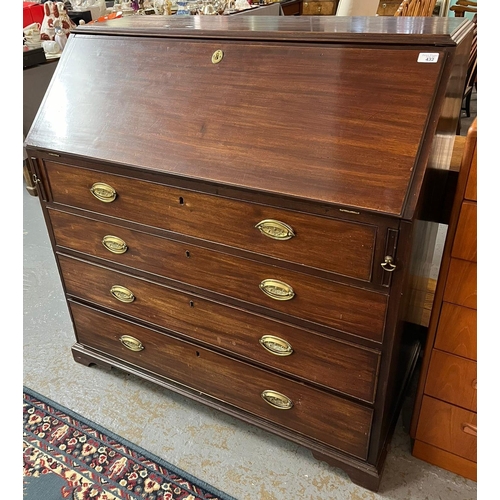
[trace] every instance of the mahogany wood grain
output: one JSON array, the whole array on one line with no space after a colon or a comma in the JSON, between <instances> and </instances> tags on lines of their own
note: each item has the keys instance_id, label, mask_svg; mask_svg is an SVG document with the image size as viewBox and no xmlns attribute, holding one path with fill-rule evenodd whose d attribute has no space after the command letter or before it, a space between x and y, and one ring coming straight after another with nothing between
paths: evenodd
<instances>
[{"instance_id":1,"label":"mahogany wood grain","mask_svg":"<svg viewBox=\"0 0 500 500\"><path fill-rule=\"evenodd\" d=\"M382 340L387 308L387 295L344 285L248 260L174 241L118 230L111 234L122 237L130 247L125 254L117 255L108 252L100 242L108 231L87 232L79 230L92 227L84 224L71 233L70 239L64 238L56 225L56 236L58 243L89 254L102 255L107 260L133 267L138 264L146 271L197 287L201 290L209 290L238 301L251 302L265 308L270 316L277 312L293 317L300 317L314 324L322 325L376 341ZM291 300L276 300L266 295L258 286L265 279L279 280L291 286L295 294ZM88 243L87 235L93 238ZM75 222L84 221L74 218Z\"/></svg>"},{"instance_id":2,"label":"mahogany wood grain","mask_svg":"<svg viewBox=\"0 0 500 500\"><path fill-rule=\"evenodd\" d=\"M54 202L74 206L115 217L125 218L135 222L211 241L292 262L367 281L371 280L376 232L376 226L314 216L253 203L248 203L194 192L167 186L46 161L50 185ZM274 240L262 234L255 226L260 222L268 219L278 220L290 226L296 235L290 239L283 241ZM110 203L103 203L91 194L90 189L95 182L104 182L112 186L117 192L117 199Z\"/></svg>"},{"instance_id":3,"label":"mahogany wood grain","mask_svg":"<svg viewBox=\"0 0 500 500\"><path fill-rule=\"evenodd\" d=\"M123 40L117 36L73 36L65 48L68 56L61 60L46 97L46 101L32 128L31 139L34 144L42 142L54 150L224 184L326 202L391 215L402 214L434 97L434 91L446 60L443 46L432 48L440 56L435 64L417 63L421 48L394 49L390 47L362 48L335 45L322 47L277 43L239 43L220 40L203 43L148 37L136 37L129 51L123 51ZM113 88L120 80L120 93L134 97L108 114L101 113L109 106L107 92L95 92L92 107L73 96L83 95L91 82L99 79L101 88ZM57 104L62 91L75 103L63 115ZM211 64L212 53L220 49L226 54L220 64ZM104 42L107 56L106 71L102 71L99 54ZM76 59L85 71L66 70L65 65ZM101 123L98 139L90 142L86 137L95 136L95 123ZM134 115L134 127L116 127L115 123L126 123ZM64 134L59 134L60 123L65 123ZM143 147L151 142L162 147ZM138 61L131 70L130 58ZM130 68L124 78L123 68ZM62 72L64 81L57 79Z\"/></svg>"},{"instance_id":4,"label":"mahogany wood grain","mask_svg":"<svg viewBox=\"0 0 500 500\"><path fill-rule=\"evenodd\" d=\"M380 357L376 351L359 348L347 343L338 342L269 318L244 312L240 309L219 304L194 294L189 294L133 277L60 255L59 261L65 277L66 290L72 296L89 301L112 310L190 337L259 362L310 381L368 401L373 401ZM294 350L294 355L286 357L275 356L265 351L259 343L259 339L265 334L275 335L289 342ZM121 285L131 290L136 299L131 303L124 303L117 300L109 292L113 285Z\"/></svg>"},{"instance_id":5,"label":"mahogany wood grain","mask_svg":"<svg viewBox=\"0 0 500 500\"><path fill-rule=\"evenodd\" d=\"M175 325L172 307L177 307L180 311L175 315L179 322L187 313L194 314L190 309L186 311L186 307L196 307L190 302L199 303L193 300L198 294L184 294L179 297L170 287L160 287L152 284L147 280L136 278L132 275L115 271L99 266L87 264L80 260L61 255L58 260L64 274L67 291L74 296L86 299L107 307L112 308L126 314L136 315L147 321L162 325ZM130 289L136 298L133 303L122 303L114 299L110 294L110 290L113 285L120 285ZM217 319L222 319L225 313L220 312ZM191 317L188 321L188 325L195 320ZM185 325L183 332L189 335ZM201 323L209 318L199 319ZM228 334L233 334L229 328ZM220 327L224 328L225 321Z\"/></svg>"},{"instance_id":6,"label":"mahogany wood grain","mask_svg":"<svg viewBox=\"0 0 500 500\"><path fill-rule=\"evenodd\" d=\"M77 304L71 303L71 309L77 328L78 341L157 374L174 380L194 389L211 395L239 408L309 436L319 441L361 458L366 457L372 414L372 410L316 389L311 388L282 377L184 341L160 333ZM276 409L264 401L260 394L265 390L273 390L285 395L293 401L293 406L290 410ZM144 349L135 353L123 346L119 339L123 335L130 335L141 341Z\"/></svg>"},{"instance_id":7,"label":"mahogany wood grain","mask_svg":"<svg viewBox=\"0 0 500 500\"><path fill-rule=\"evenodd\" d=\"M120 368L305 446L345 471L366 488L377 489L388 447L406 389L418 359L419 347L404 321L410 270L420 269L428 255L429 240L419 238L419 225L453 222L446 200L463 185L448 181L449 159L458 120L460 98L474 25L468 20L423 17L415 24L401 18L314 16L287 17L199 16L191 28L192 20L151 16L132 16L78 28L72 33L25 144L39 182L40 199L75 328L77 342L71 347L76 361ZM297 234L287 242L270 242L253 227L263 218L283 219ZM276 333L293 345L293 355L277 360L257 345L262 333ZM257 285L265 278L284 281L294 288L293 300L275 301L263 294ZM90 185L97 180L111 183L118 191L117 200L106 205L88 198ZM295 403L291 410L274 410L259 396L264 388L286 393ZM101 246L102 231L112 234L119 230L129 248L122 256L112 256ZM131 304L119 302L109 294L114 284L128 286L136 296ZM146 349L133 353L117 340L123 333L140 338ZM419 62L429 52L435 54L432 64ZM109 107L118 93L120 105Z\"/></svg>"},{"instance_id":8,"label":"mahogany wood grain","mask_svg":"<svg viewBox=\"0 0 500 500\"><path fill-rule=\"evenodd\" d=\"M432 464L445 469L469 479L473 481L477 481L477 463L473 461L469 460L418 440L417 439L414 443L412 452L413 456Z\"/></svg>"},{"instance_id":9,"label":"mahogany wood grain","mask_svg":"<svg viewBox=\"0 0 500 500\"><path fill-rule=\"evenodd\" d=\"M444 293L443 300L449 302L466 307L477 309L477 264L472 262L452 258L450 264L448 277Z\"/></svg>"},{"instance_id":10,"label":"mahogany wood grain","mask_svg":"<svg viewBox=\"0 0 500 500\"><path fill-rule=\"evenodd\" d=\"M457 226L451 255L454 258L461 259L473 262L477 262L477 206L476 202L464 201L461 208L460 215Z\"/></svg>"},{"instance_id":11,"label":"mahogany wood grain","mask_svg":"<svg viewBox=\"0 0 500 500\"><path fill-rule=\"evenodd\" d=\"M417 429L416 439L427 443L471 461L477 462L477 437L470 434L464 431L466 425L477 426L477 417L475 413L441 401L425 395L422 402L421 414Z\"/></svg>"},{"instance_id":12,"label":"mahogany wood grain","mask_svg":"<svg viewBox=\"0 0 500 500\"><path fill-rule=\"evenodd\" d=\"M477 359L477 310L443 302L434 347L438 349L473 360Z\"/></svg>"},{"instance_id":13,"label":"mahogany wood grain","mask_svg":"<svg viewBox=\"0 0 500 500\"><path fill-rule=\"evenodd\" d=\"M477 365L475 361L472 361L435 349L432 355L425 389L425 393L433 397L475 412L477 411Z\"/></svg>"},{"instance_id":14,"label":"mahogany wood grain","mask_svg":"<svg viewBox=\"0 0 500 500\"><path fill-rule=\"evenodd\" d=\"M352 20L347 17L326 16L311 18L304 16L297 18L289 18L283 17L266 19L262 16L257 19L249 19L244 16L223 17L213 16L200 17L195 25L187 29L185 20L169 18L169 26L166 26L164 20L155 16L142 16L138 19L132 19L127 16L122 18L96 24L80 26L73 32L77 34L96 34L140 36L151 35L167 38L206 39L255 40L282 40L286 34L286 40L297 41L343 42L362 43L369 45L399 45L405 42L411 45L428 45L453 46L459 42L462 35L469 30L464 20L451 19L442 19L436 17L419 20L418 29L413 30L408 27L408 22L400 19L377 19L374 15L357 20L355 30L353 30ZM363 40L357 35L363 32Z\"/></svg>"}]
</instances>

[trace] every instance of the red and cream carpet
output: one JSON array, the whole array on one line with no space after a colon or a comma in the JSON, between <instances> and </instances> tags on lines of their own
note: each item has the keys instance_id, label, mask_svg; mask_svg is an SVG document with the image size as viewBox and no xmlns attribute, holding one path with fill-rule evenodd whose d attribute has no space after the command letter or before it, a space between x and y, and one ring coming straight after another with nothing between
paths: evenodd
<instances>
[{"instance_id":1,"label":"red and cream carpet","mask_svg":"<svg viewBox=\"0 0 500 500\"><path fill-rule=\"evenodd\" d=\"M23 499L28 500L57 500L61 499L86 500L236 500L226 494L112 433L25 387L23 393L23 464Z\"/></svg>"}]
</instances>

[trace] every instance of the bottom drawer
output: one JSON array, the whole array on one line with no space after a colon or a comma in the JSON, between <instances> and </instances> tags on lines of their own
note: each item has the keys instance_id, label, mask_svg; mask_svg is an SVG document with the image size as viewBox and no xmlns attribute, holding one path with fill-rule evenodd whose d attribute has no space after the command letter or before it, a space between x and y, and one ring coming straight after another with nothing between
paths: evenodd
<instances>
[{"instance_id":1,"label":"bottom drawer","mask_svg":"<svg viewBox=\"0 0 500 500\"><path fill-rule=\"evenodd\" d=\"M475 462L477 461L477 437L476 433L477 425L477 417L476 413L472 412L424 395L415 438L419 440L459 456Z\"/></svg>"},{"instance_id":2,"label":"bottom drawer","mask_svg":"<svg viewBox=\"0 0 500 500\"><path fill-rule=\"evenodd\" d=\"M76 303L71 302L70 306L76 328L77 339L80 344L96 349L153 373L172 380L306 436L366 460L372 415L372 410L330 394L304 385L190 343L182 341L156 331Z\"/></svg>"}]
</instances>

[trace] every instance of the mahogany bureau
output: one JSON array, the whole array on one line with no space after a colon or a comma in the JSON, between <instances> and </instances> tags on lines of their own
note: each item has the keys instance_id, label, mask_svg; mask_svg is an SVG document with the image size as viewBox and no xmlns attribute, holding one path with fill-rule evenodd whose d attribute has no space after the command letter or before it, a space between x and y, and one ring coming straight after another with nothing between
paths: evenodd
<instances>
[{"instance_id":1,"label":"mahogany bureau","mask_svg":"<svg viewBox=\"0 0 500 500\"><path fill-rule=\"evenodd\" d=\"M433 244L416 234L441 218L441 202L448 180L447 165L456 128L473 23L451 18L408 19L192 16L188 19L154 16L135 16L77 28L71 35L25 143L75 329L74 360L87 365L95 363L133 373L309 448L316 457L345 470L352 480L374 491L378 488L388 444L399 413L401 398L420 349L405 328L408 273L425 265L424 252L411 250Z\"/></svg>"}]
</instances>

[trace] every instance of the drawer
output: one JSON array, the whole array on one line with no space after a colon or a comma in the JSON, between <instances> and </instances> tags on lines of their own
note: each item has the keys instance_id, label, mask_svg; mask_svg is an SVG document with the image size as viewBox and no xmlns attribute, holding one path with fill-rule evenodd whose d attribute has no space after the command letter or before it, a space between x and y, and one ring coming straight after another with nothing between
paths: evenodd
<instances>
[{"instance_id":1,"label":"drawer","mask_svg":"<svg viewBox=\"0 0 500 500\"><path fill-rule=\"evenodd\" d=\"M302 15L334 15L337 7L337 1L303 1Z\"/></svg>"},{"instance_id":2,"label":"drawer","mask_svg":"<svg viewBox=\"0 0 500 500\"><path fill-rule=\"evenodd\" d=\"M237 201L148 182L45 161L52 194L54 202L72 206L206 240L271 257L284 261L311 267L366 281L371 281L377 227L373 226L300 213L247 202ZM92 195L90 188L97 182L106 183L116 191L116 199L110 202L102 202Z\"/></svg>"},{"instance_id":3,"label":"drawer","mask_svg":"<svg viewBox=\"0 0 500 500\"><path fill-rule=\"evenodd\" d=\"M444 301L470 308L477 309L477 264L459 259L452 258L450 264L443 299Z\"/></svg>"},{"instance_id":4,"label":"drawer","mask_svg":"<svg viewBox=\"0 0 500 500\"><path fill-rule=\"evenodd\" d=\"M221 294L231 298L255 304L285 314L373 340L381 341L384 328L387 303L387 295L333 282L192 245L123 228L51 210L50 215L56 239L56 244L127 266L139 269ZM118 237L126 243L127 251L118 255L107 250L102 243L103 238L109 235Z\"/></svg>"},{"instance_id":5,"label":"drawer","mask_svg":"<svg viewBox=\"0 0 500 500\"><path fill-rule=\"evenodd\" d=\"M376 15L381 16L393 16L401 4L401 0L380 0Z\"/></svg>"},{"instance_id":6,"label":"drawer","mask_svg":"<svg viewBox=\"0 0 500 500\"><path fill-rule=\"evenodd\" d=\"M463 409L445 402L440 401L429 396L424 395L416 435L416 439L477 463L477 437L475 429L477 429L477 417L476 413Z\"/></svg>"},{"instance_id":7,"label":"drawer","mask_svg":"<svg viewBox=\"0 0 500 500\"><path fill-rule=\"evenodd\" d=\"M233 406L247 411L262 418L363 459L366 457L373 410L310 387L197 346L94 310L71 302L70 306L76 327L78 342L160 376L167 378ZM264 400L262 395L264 391L276 391L279 395L269 394L269 401L275 401L279 408L274 407ZM280 404L291 404L291 408L280 407Z\"/></svg>"},{"instance_id":8,"label":"drawer","mask_svg":"<svg viewBox=\"0 0 500 500\"><path fill-rule=\"evenodd\" d=\"M453 246L451 256L458 259L469 260L467 261L477 262L477 204L474 202L464 201L461 207L459 219L453 243Z\"/></svg>"},{"instance_id":9,"label":"drawer","mask_svg":"<svg viewBox=\"0 0 500 500\"><path fill-rule=\"evenodd\" d=\"M425 389L425 393L438 399L464 408L476 412L477 410L477 366L475 361L471 361L463 358L434 349L432 353Z\"/></svg>"},{"instance_id":10,"label":"drawer","mask_svg":"<svg viewBox=\"0 0 500 500\"><path fill-rule=\"evenodd\" d=\"M331 339L276 321L169 288L77 260L61 256L59 260L63 272L66 289L69 294L87 300L118 312L170 330L247 358L283 372L370 402L374 402L374 397L380 356L378 351L357 347L349 343ZM111 295L110 288L117 283L133 291L135 299L130 303L122 302ZM293 353L285 356L290 347Z\"/></svg>"},{"instance_id":11,"label":"drawer","mask_svg":"<svg viewBox=\"0 0 500 500\"><path fill-rule=\"evenodd\" d=\"M477 360L477 311L472 309L444 302L442 305L434 346L438 349L473 360Z\"/></svg>"}]
</instances>

